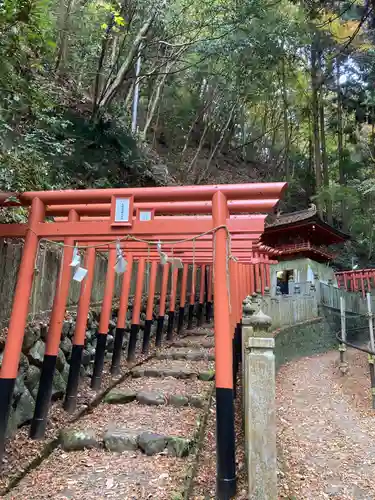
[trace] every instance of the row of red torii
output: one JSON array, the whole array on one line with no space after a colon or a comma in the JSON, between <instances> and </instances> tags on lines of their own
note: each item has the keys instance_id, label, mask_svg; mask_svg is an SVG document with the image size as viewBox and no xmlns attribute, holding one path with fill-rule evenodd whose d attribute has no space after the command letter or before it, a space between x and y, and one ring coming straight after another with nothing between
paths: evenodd
<instances>
[{"instance_id":1,"label":"row of red torii","mask_svg":"<svg viewBox=\"0 0 375 500\"><path fill-rule=\"evenodd\" d=\"M360 292L363 298L365 298L367 292L370 293L375 289L375 269L355 269L357 270L335 272L335 275L337 282L338 287L351 292Z\"/></svg>"},{"instance_id":2,"label":"row of red torii","mask_svg":"<svg viewBox=\"0 0 375 500\"><path fill-rule=\"evenodd\" d=\"M161 346L169 275L171 271L169 317L167 339L172 340L176 308L177 284L180 290L177 331L183 328L189 265L192 270L187 327L191 327L195 300L197 268L201 268L197 318L200 323L206 304L206 319L210 318L213 304L215 351L217 458L217 492L219 498L231 498L235 493L236 485L233 399L236 375L241 353L241 304L245 296L270 286L270 265L276 252L258 242L264 229L265 213L273 211L286 187L285 183L228 185L52 191L0 194L0 205L30 207L28 224L4 224L0 226L1 237L25 238L25 243L19 271L0 374L0 457L4 452L6 430L28 313L35 261L40 240L64 243L64 251L50 319L35 411L30 432L32 438L43 438L51 398L52 384L71 279L71 264L78 245L85 253L84 265L88 273L82 280L67 390L64 405L67 411L75 411L81 362L94 273L96 252L108 252L108 265L98 333L93 373L91 384L94 389L100 389L107 335L112 307L116 261L124 255L127 262L121 288L111 372L119 374L133 263L137 261L137 276L127 357L130 363L134 360L139 324L145 269L149 270L147 308L142 350L148 352L154 305L156 276L159 262L164 260L155 342Z\"/></svg>"}]
</instances>

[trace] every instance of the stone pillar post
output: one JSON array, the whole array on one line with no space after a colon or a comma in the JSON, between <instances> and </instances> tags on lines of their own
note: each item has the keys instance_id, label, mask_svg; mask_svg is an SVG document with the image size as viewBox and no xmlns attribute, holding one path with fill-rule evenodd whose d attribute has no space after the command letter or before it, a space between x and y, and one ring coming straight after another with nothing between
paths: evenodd
<instances>
[{"instance_id":1,"label":"stone pillar post","mask_svg":"<svg viewBox=\"0 0 375 500\"><path fill-rule=\"evenodd\" d=\"M295 285L294 277L292 274L289 278L288 283L288 293L289 295L293 295L294 293L294 283Z\"/></svg>"},{"instance_id":2,"label":"stone pillar post","mask_svg":"<svg viewBox=\"0 0 375 500\"><path fill-rule=\"evenodd\" d=\"M260 308L260 299L258 294L254 292L250 298L251 302L253 306L253 313L259 310Z\"/></svg>"},{"instance_id":3,"label":"stone pillar post","mask_svg":"<svg viewBox=\"0 0 375 500\"><path fill-rule=\"evenodd\" d=\"M267 314L270 314L271 308L271 298L270 289L267 287L265 287L264 292L264 294L262 298L262 307L260 308L264 309Z\"/></svg>"},{"instance_id":4,"label":"stone pillar post","mask_svg":"<svg viewBox=\"0 0 375 500\"><path fill-rule=\"evenodd\" d=\"M321 298L320 296L321 292L320 287L320 282L319 277L317 273L314 273L314 280L316 299L319 306L321 302Z\"/></svg>"},{"instance_id":5,"label":"stone pillar post","mask_svg":"<svg viewBox=\"0 0 375 500\"><path fill-rule=\"evenodd\" d=\"M245 358L246 346L248 345L248 341L251 336L253 336L253 329L250 325L250 321L251 317L254 313L256 311L257 307L252 297L248 296L243 300L242 313L242 343L241 347L242 351L242 394L243 416L243 422L245 434L246 435L247 426L246 425L246 416L247 412L246 409L247 401L246 392L248 385L247 377L248 369L248 364Z\"/></svg>"},{"instance_id":6,"label":"stone pillar post","mask_svg":"<svg viewBox=\"0 0 375 500\"><path fill-rule=\"evenodd\" d=\"M248 320L248 325L254 333L248 339L245 348L246 377L245 382L245 432L249 487L249 500L269 500L277 498L276 432L275 392L275 375L274 338L270 337L269 331L271 324L271 318L260 311L250 316Z\"/></svg>"},{"instance_id":7,"label":"stone pillar post","mask_svg":"<svg viewBox=\"0 0 375 500\"><path fill-rule=\"evenodd\" d=\"M248 344L248 340L250 336L253 336L253 329L250 325L250 318L254 313L256 309L251 297L247 296L242 303L242 358L244 360L245 348Z\"/></svg>"}]
</instances>

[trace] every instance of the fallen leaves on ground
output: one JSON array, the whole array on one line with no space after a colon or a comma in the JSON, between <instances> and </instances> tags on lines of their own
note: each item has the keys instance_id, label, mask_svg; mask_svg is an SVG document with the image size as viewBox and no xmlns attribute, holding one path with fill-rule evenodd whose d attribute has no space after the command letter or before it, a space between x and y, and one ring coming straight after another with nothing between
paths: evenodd
<instances>
[{"instance_id":1,"label":"fallen leaves on ground","mask_svg":"<svg viewBox=\"0 0 375 500\"><path fill-rule=\"evenodd\" d=\"M335 351L316 356L304 358L281 367L277 377L278 444L280 465L279 480L279 498L311 500L335 498L341 500L373 500L375 496L375 485L373 481L375 470L375 416L370 408L368 366L366 366L366 355L350 349L347 353L349 364L349 372L345 375L341 374L338 367L339 353Z\"/></svg>"},{"instance_id":2,"label":"fallen leaves on ground","mask_svg":"<svg viewBox=\"0 0 375 500\"><path fill-rule=\"evenodd\" d=\"M216 407L214 401L211 407L207 422L207 426L202 449L199 459L197 474L194 481L193 493L191 498L195 500L216 499ZM235 401L235 418L236 440L236 463L237 485L237 494L234 500L247 500L247 479L244 450L244 441L242 409L241 386L239 386L237 391L238 395Z\"/></svg>"},{"instance_id":3,"label":"fallen leaves on ground","mask_svg":"<svg viewBox=\"0 0 375 500\"><path fill-rule=\"evenodd\" d=\"M61 400L54 401L49 409L48 422L44 440L31 440L29 437L29 424L18 429L14 437L7 441L2 467L0 471L0 493L5 490L12 479L20 473L24 471L34 459L41 455L47 443L57 437L61 429L68 425L70 421L96 397L97 393L91 389L90 384L91 379L88 376L81 379L77 401L77 408L76 413L72 416L66 413L63 409ZM113 381L109 369L111 362L106 360L103 374L102 385L102 391ZM121 363L122 373L129 371L124 352ZM138 345L137 354L137 362L141 361L147 357L141 354L141 347Z\"/></svg>"},{"instance_id":4,"label":"fallen leaves on ground","mask_svg":"<svg viewBox=\"0 0 375 500\"><path fill-rule=\"evenodd\" d=\"M168 456L167 450L152 456L147 456L139 450L122 452L121 454L109 452L102 448L65 453L59 446L35 469L29 472L11 492L3 498L7 500L29 499L42 500L53 498L59 500L67 499L71 500L132 499L136 500L154 498L160 500L168 500L180 498L189 465L193 458L180 458ZM190 439L194 436L202 410L191 407L178 408L171 406L144 406L135 401L124 405L116 405L102 404L84 416L73 427L96 430L99 437L106 428L114 425L127 429L142 430L149 429L165 435L183 436ZM188 393L202 392L203 387L212 387L212 383L190 380L183 381L169 378L165 379L166 392L178 392L184 387ZM214 363L201 361L195 362L170 360L165 362L149 360L142 366L146 368L160 364L169 368L182 365L195 370L208 370ZM134 385L142 389L142 380L147 388L162 385L163 379L151 383L146 376L136 380ZM89 390L87 379L81 388L81 405L83 397L88 402L96 394ZM61 413L62 420L57 421L50 433L51 437L57 434L59 428L68 426L65 414ZM19 446L26 446L32 443L24 432ZM32 457L34 452L27 452L21 463L21 467ZM61 403L56 403L51 411L52 423L57 408L61 407ZM8 456L14 467L16 456L14 451ZM109 383L110 377L107 371L103 383L103 388ZM120 385L126 387L126 381ZM46 443L39 443L40 448Z\"/></svg>"}]
</instances>

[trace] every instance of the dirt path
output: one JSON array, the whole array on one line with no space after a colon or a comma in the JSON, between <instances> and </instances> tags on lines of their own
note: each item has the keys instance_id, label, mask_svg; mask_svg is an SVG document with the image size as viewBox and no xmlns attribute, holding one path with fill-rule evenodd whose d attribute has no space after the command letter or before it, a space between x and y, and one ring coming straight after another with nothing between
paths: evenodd
<instances>
[{"instance_id":1,"label":"dirt path","mask_svg":"<svg viewBox=\"0 0 375 500\"><path fill-rule=\"evenodd\" d=\"M181 498L189 466L194 457L195 445L200 423L207 408L214 381L214 363L212 359L213 331L201 329L185 338L199 347L176 348L172 346L132 371L132 375L107 395L102 403L91 413L84 416L65 433L61 445L36 469L30 472L3 500L41 500L48 499L65 500L144 499L177 500ZM202 349L202 342L208 346Z\"/></svg>"},{"instance_id":2,"label":"dirt path","mask_svg":"<svg viewBox=\"0 0 375 500\"><path fill-rule=\"evenodd\" d=\"M296 361L282 367L278 373L277 386L278 441L281 459L280 485L279 492L280 498L317 500L333 498L343 500L375 500L375 411L370 410L370 397L368 369L366 355L350 350L348 354L350 370L346 376L342 376L338 369L338 351Z\"/></svg>"}]
</instances>

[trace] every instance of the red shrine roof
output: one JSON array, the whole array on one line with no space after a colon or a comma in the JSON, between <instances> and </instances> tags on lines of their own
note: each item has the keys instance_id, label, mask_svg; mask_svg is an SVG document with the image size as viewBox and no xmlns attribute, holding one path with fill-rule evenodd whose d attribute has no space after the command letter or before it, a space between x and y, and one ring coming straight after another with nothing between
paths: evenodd
<instances>
[{"instance_id":1,"label":"red shrine roof","mask_svg":"<svg viewBox=\"0 0 375 500\"><path fill-rule=\"evenodd\" d=\"M311 205L308 209L302 210L295 212L282 214L280 213L268 216L265 226L265 230L262 237L262 241L266 244L280 250L285 257L292 258L298 254L298 257L308 257L315 260L324 261L330 260L333 256L328 250L326 246L345 242L350 236L323 220L318 213L315 205Z\"/></svg>"}]
</instances>

